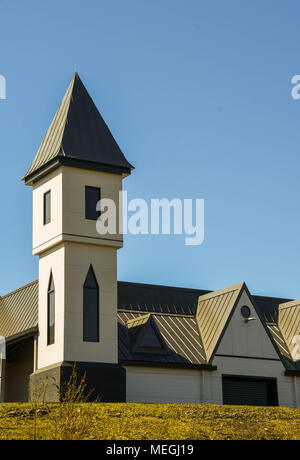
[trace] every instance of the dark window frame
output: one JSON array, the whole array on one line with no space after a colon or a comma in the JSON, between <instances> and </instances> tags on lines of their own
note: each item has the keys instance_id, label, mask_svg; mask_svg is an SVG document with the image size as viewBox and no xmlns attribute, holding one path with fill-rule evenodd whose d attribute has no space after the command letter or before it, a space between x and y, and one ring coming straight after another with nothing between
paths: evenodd
<instances>
[{"instance_id":1,"label":"dark window frame","mask_svg":"<svg viewBox=\"0 0 300 460\"><path fill-rule=\"evenodd\" d=\"M49 190L43 194L43 225L47 225L47 224L51 223L51 190ZM48 213L47 210L47 204L48 202L49 208ZM47 202L47 198L49 195L49 201Z\"/></svg>"},{"instance_id":2,"label":"dark window frame","mask_svg":"<svg viewBox=\"0 0 300 460\"><path fill-rule=\"evenodd\" d=\"M91 206L89 202L89 192L94 192L96 191L98 195L96 203L98 203L101 199L101 187L89 186L85 185L85 219L88 220L97 221L101 214L101 212L96 210L96 206L95 209L91 210ZM92 208L93 206L95 203L93 203Z\"/></svg>"},{"instance_id":3,"label":"dark window frame","mask_svg":"<svg viewBox=\"0 0 300 460\"><path fill-rule=\"evenodd\" d=\"M53 345L55 342L55 286L52 273L51 271L49 282L47 294L47 345ZM50 325L50 321L52 317L53 315L53 326ZM51 299L53 299L53 303L52 305ZM52 313L51 311L52 308Z\"/></svg>"},{"instance_id":4,"label":"dark window frame","mask_svg":"<svg viewBox=\"0 0 300 460\"><path fill-rule=\"evenodd\" d=\"M83 289L83 342L98 343L100 342L100 302L99 298L100 294L100 290L98 282L92 265L90 265ZM88 313L87 308L88 310L88 305L86 304L87 300L87 293L90 291L96 291L96 297L97 301L94 307L96 307L96 317L94 320L97 326L96 329L96 335L93 339L91 336L92 334L89 335L88 331L86 330L87 326L86 316ZM91 271L95 283L94 287L88 286L86 284Z\"/></svg>"},{"instance_id":5,"label":"dark window frame","mask_svg":"<svg viewBox=\"0 0 300 460\"><path fill-rule=\"evenodd\" d=\"M168 348L164 340L161 335L159 330L152 317L150 317L145 325L141 327L141 329L136 339L133 344L132 349L133 353L153 354L168 355L169 353ZM161 345L161 348L155 347L149 347L141 346L144 337L147 332L149 325Z\"/></svg>"},{"instance_id":6,"label":"dark window frame","mask_svg":"<svg viewBox=\"0 0 300 460\"><path fill-rule=\"evenodd\" d=\"M163 347L162 343L152 325L151 322L150 322L145 329L145 330L142 336L139 341L139 347L140 349L144 349L161 350ZM147 342L149 343L144 343Z\"/></svg>"}]
</instances>

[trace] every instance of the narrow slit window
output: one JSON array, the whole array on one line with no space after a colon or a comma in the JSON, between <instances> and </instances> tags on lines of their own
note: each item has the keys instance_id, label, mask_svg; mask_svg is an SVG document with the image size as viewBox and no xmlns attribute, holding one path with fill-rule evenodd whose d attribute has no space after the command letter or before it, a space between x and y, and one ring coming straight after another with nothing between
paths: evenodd
<instances>
[{"instance_id":1,"label":"narrow slit window","mask_svg":"<svg viewBox=\"0 0 300 460\"><path fill-rule=\"evenodd\" d=\"M85 189L85 218L88 220L96 220L98 219L100 215L100 211L96 210L97 203L100 201L101 197L101 192L100 188L88 186L86 186Z\"/></svg>"},{"instance_id":2,"label":"narrow slit window","mask_svg":"<svg viewBox=\"0 0 300 460\"><path fill-rule=\"evenodd\" d=\"M48 303L47 334L47 344L50 345L54 344L55 338L55 288L52 273L51 273L48 290Z\"/></svg>"},{"instance_id":3,"label":"narrow slit window","mask_svg":"<svg viewBox=\"0 0 300 460\"><path fill-rule=\"evenodd\" d=\"M84 297L83 320L83 340L89 342L99 342L99 287L93 269L91 265L84 285Z\"/></svg>"},{"instance_id":4,"label":"narrow slit window","mask_svg":"<svg viewBox=\"0 0 300 460\"><path fill-rule=\"evenodd\" d=\"M49 191L44 194L44 205L43 222L45 226L51 222L51 192Z\"/></svg>"}]
</instances>

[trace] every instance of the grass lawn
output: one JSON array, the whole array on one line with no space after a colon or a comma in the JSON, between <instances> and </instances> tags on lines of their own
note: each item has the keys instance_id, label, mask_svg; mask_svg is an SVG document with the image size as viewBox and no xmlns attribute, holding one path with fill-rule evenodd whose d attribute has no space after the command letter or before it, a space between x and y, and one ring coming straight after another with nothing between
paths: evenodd
<instances>
[{"instance_id":1,"label":"grass lawn","mask_svg":"<svg viewBox=\"0 0 300 460\"><path fill-rule=\"evenodd\" d=\"M284 408L268 408L241 406L235 406L160 404L106 404L102 403L94 404L51 405L11 404L0 404L0 439L78 439L153 440L195 440L242 439L267 439L300 440L300 410Z\"/></svg>"}]
</instances>

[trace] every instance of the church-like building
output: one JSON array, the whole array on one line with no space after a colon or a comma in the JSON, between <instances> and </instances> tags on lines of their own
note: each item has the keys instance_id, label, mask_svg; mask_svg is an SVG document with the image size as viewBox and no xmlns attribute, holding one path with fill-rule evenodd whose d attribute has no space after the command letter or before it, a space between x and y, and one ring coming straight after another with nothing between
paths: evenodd
<instances>
[{"instance_id":1,"label":"church-like building","mask_svg":"<svg viewBox=\"0 0 300 460\"><path fill-rule=\"evenodd\" d=\"M49 401L57 401L57 389L67 380L75 362L80 375L86 371L88 386L100 401L274 405L300 407L300 301L251 295L245 283L240 283L215 292L117 281L117 252L123 245L122 233L101 235L96 231L96 222L99 216L96 205L100 198L111 198L118 206L123 179L130 175L133 168L120 149L76 72L32 164L23 179L33 189L33 254L39 257L39 279L0 298L0 335L6 339L6 359L0 360L0 401L26 401L36 395Z\"/></svg>"}]
</instances>

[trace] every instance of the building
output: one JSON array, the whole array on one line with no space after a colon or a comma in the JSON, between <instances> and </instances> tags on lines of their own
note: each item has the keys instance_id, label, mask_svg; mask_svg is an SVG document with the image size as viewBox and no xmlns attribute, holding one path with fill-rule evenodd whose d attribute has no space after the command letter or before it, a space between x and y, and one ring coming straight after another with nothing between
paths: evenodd
<instances>
[{"instance_id":1,"label":"building","mask_svg":"<svg viewBox=\"0 0 300 460\"><path fill-rule=\"evenodd\" d=\"M97 232L95 223L99 215L96 205L100 197L113 199L118 204L123 179L130 175L133 168L122 153L76 72L38 152L24 178L25 184L33 187L33 254L39 257L39 279L0 298L0 334L6 338L6 359L1 359L1 401L25 401L34 395L41 395L51 401L57 400L56 386L61 386L66 381L75 362L79 373L86 372L88 384L103 401L164 402L273 405L300 407L300 301L251 295L244 282L214 292L122 282L117 281L117 250L123 246L122 234L100 236Z\"/></svg>"}]
</instances>

